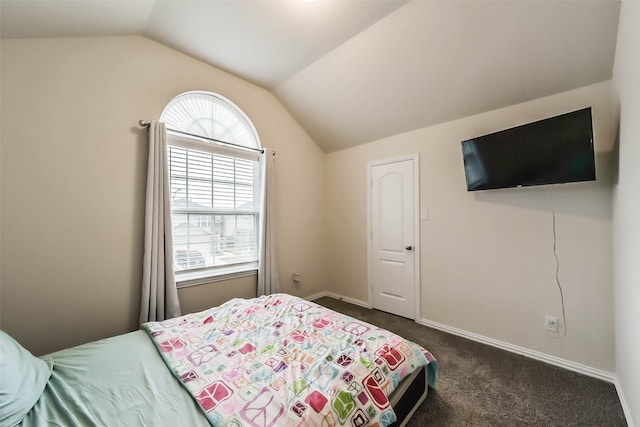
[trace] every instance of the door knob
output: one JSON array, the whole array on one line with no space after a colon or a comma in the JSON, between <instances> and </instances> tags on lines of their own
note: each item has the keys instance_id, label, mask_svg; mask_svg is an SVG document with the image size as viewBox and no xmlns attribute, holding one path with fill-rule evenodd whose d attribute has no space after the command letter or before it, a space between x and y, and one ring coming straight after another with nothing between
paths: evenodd
<instances>
[{"instance_id":1,"label":"door knob","mask_svg":"<svg viewBox=\"0 0 640 427\"><path fill-rule=\"evenodd\" d=\"M414 248L410 245L409 245L404 248L408 251L410 251Z\"/></svg>"}]
</instances>

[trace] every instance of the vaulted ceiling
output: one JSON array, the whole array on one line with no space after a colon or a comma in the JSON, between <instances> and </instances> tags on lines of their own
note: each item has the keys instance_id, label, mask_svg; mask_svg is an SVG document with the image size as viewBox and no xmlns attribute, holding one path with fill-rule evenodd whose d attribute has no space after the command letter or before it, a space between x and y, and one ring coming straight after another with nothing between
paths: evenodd
<instances>
[{"instance_id":1,"label":"vaulted ceiling","mask_svg":"<svg viewBox=\"0 0 640 427\"><path fill-rule=\"evenodd\" d=\"M404 132L611 79L620 4L614 0L427 1L383 0L319 0L309 3L298 0L215 1L189 0L0 0L0 34L3 38L91 36L137 34L149 37L272 91L326 153Z\"/></svg>"}]
</instances>

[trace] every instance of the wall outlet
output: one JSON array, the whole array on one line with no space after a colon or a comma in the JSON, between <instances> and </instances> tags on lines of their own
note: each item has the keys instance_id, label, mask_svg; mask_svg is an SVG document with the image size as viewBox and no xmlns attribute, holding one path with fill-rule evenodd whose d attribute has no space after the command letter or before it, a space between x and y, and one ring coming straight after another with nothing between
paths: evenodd
<instances>
[{"instance_id":1,"label":"wall outlet","mask_svg":"<svg viewBox=\"0 0 640 427\"><path fill-rule=\"evenodd\" d=\"M554 316L546 315L545 318L545 329L548 331L554 332L558 333L558 318Z\"/></svg>"},{"instance_id":2,"label":"wall outlet","mask_svg":"<svg viewBox=\"0 0 640 427\"><path fill-rule=\"evenodd\" d=\"M298 288L300 286L301 282L301 274L297 273L293 273L292 276L292 282L294 286L294 287Z\"/></svg>"}]
</instances>

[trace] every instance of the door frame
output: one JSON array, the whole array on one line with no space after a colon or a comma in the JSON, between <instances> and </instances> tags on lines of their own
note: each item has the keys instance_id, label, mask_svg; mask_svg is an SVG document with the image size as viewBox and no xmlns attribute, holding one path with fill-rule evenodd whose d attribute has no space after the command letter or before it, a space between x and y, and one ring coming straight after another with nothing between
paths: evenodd
<instances>
[{"instance_id":1,"label":"door frame","mask_svg":"<svg viewBox=\"0 0 640 427\"><path fill-rule=\"evenodd\" d=\"M421 285L420 266L421 262L420 249L420 202L419 169L419 153L415 154L374 161L367 163L367 272L368 303L369 308L373 308L373 283L372 279L373 273L373 255L372 240L373 236L372 223L372 167L411 160L413 160L413 171L414 189L413 200L414 222L413 226L414 230L414 314L414 321L418 322L421 318Z\"/></svg>"}]
</instances>

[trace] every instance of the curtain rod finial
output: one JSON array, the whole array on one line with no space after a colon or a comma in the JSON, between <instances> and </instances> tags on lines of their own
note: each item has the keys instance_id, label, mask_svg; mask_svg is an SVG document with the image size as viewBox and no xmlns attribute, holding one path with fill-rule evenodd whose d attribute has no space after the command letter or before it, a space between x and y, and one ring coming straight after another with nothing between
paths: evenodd
<instances>
[{"instance_id":1,"label":"curtain rod finial","mask_svg":"<svg viewBox=\"0 0 640 427\"><path fill-rule=\"evenodd\" d=\"M140 122L138 122L140 126L144 127L148 127L150 125L150 121L142 119L140 120L138 121Z\"/></svg>"}]
</instances>

